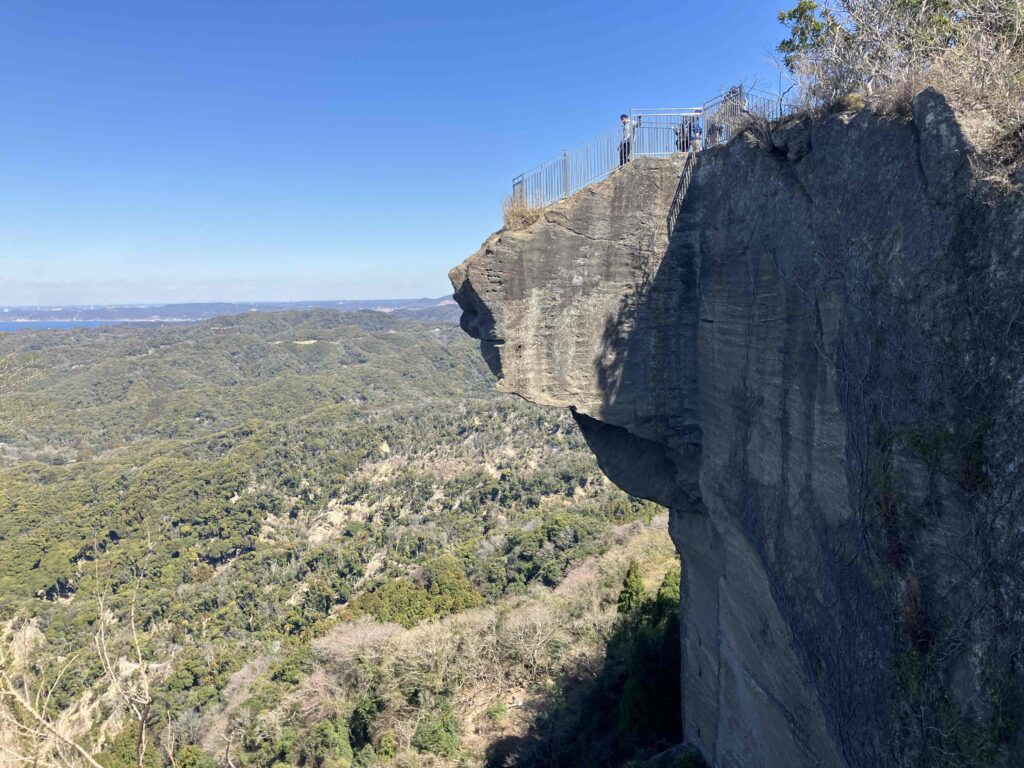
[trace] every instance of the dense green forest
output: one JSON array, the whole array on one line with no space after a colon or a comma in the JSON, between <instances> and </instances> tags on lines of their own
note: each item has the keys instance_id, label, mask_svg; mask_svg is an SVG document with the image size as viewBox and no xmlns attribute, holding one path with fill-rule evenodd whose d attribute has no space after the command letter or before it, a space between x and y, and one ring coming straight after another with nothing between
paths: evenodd
<instances>
[{"instance_id":1,"label":"dense green forest","mask_svg":"<svg viewBox=\"0 0 1024 768\"><path fill-rule=\"evenodd\" d=\"M0 684L39 698L6 696L0 728L0 759L30 748L54 764L125 766L284 766L547 764L558 750L578 755L579 765L616 764L673 744L677 695L671 689L643 696L645 667L675 664L678 572L656 506L627 496L604 480L569 415L498 395L474 345L448 321L423 322L372 312L319 311L237 315L185 326L125 327L0 334ZM589 730L613 739L587 759L577 736ZM592 704L625 696L634 702L625 710ZM622 587L628 561L635 560L631 587ZM619 592L636 593L624 611Z\"/></svg>"}]
</instances>

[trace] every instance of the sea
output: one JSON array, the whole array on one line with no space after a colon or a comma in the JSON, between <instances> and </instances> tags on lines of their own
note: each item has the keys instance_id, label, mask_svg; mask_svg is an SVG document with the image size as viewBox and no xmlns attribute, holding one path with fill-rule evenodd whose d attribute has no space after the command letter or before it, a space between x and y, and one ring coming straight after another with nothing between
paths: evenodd
<instances>
[{"instance_id":1,"label":"sea","mask_svg":"<svg viewBox=\"0 0 1024 768\"><path fill-rule=\"evenodd\" d=\"M109 321L41 321L7 322L0 321L0 332L6 332L32 330L86 328L117 324L117 323Z\"/></svg>"}]
</instances>

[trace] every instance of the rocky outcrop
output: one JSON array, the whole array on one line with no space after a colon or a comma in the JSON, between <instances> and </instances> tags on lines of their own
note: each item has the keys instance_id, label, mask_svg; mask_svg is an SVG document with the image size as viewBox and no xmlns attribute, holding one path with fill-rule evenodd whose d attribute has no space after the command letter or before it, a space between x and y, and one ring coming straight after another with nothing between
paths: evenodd
<instances>
[{"instance_id":1,"label":"rocky outcrop","mask_svg":"<svg viewBox=\"0 0 1024 768\"><path fill-rule=\"evenodd\" d=\"M883 118L865 111L765 127L693 158L639 158L605 180L552 207L528 230L498 232L451 274L466 331L475 336L502 389L541 404L570 408L608 476L628 492L666 504L682 565L683 708L685 736L716 766L1024 765L1022 662L1024 630L1024 527L1019 472L1024 436L1021 330L1024 319L1024 205L1020 194L978 178L971 146L941 95L928 90L915 99L913 120Z\"/></svg>"}]
</instances>

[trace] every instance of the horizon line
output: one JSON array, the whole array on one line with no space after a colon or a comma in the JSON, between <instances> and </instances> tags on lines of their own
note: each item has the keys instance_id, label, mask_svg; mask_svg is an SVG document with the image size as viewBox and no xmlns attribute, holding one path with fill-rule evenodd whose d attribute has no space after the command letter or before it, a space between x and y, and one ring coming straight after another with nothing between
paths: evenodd
<instances>
[{"instance_id":1,"label":"horizon line","mask_svg":"<svg viewBox=\"0 0 1024 768\"><path fill-rule=\"evenodd\" d=\"M453 300L452 293L439 296L424 296L369 298L329 299L282 299L232 300L223 299L206 300L108 303L18 304L0 304L0 311L21 310L101 309L147 308L215 304L232 305L313 304L359 302L394 302L437 301Z\"/></svg>"}]
</instances>

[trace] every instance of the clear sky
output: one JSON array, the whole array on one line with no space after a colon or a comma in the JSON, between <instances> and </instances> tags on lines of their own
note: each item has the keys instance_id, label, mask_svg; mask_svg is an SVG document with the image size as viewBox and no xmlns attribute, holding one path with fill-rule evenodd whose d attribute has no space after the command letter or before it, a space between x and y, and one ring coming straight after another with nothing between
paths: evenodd
<instances>
[{"instance_id":1,"label":"clear sky","mask_svg":"<svg viewBox=\"0 0 1024 768\"><path fill-rule=\"evenodd\" d=\"M411 297L449 293L446 270L471 253L500 222L500 204L512 177L615 126L618 114L632 107L695 105L738 80L778 81L768 57L782 33L775 13L794 1L547 2L520 0L512 3L319 0L4 0L0 10L0 305Z\"/></svg>"}]
</instances>

